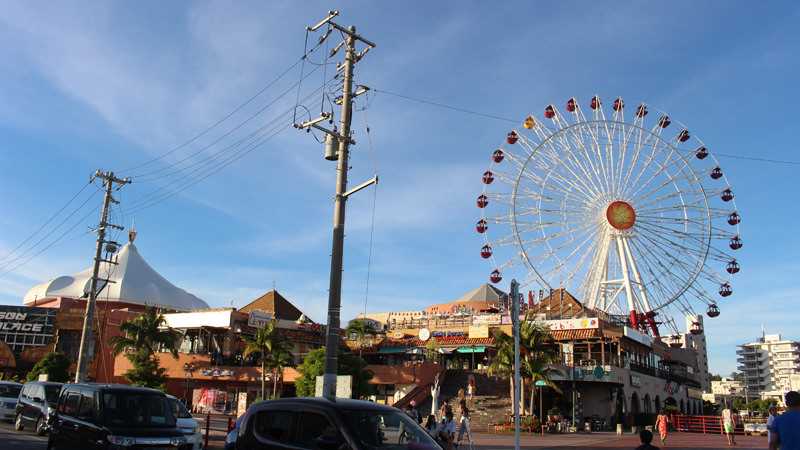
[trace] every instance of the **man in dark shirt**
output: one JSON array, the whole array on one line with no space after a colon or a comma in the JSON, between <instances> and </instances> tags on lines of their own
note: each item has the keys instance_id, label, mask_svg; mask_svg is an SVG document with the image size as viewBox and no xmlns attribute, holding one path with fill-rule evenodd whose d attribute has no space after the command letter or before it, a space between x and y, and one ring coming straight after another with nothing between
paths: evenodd
<instances>
[{"instance_id":1,"label":"man in dark shirt","mask_svg":"<svg viewBox=\"0 0 800 450\"><path fill-rule=\"evenodd\" d=\"M638 450L660 450L660 448L652 445L651 444L653 437L653 433L647 430L640 431L640 440L642 444L635 449Z\"/></svg>"},{"instance_id":2,"label":"man in dark shirt","mask_svg":"<svg viewBox=\"0 0 800 450\"><path fill-rule=\"evenodd\" d=\"M770 429L769 446L769 450L796 450L800 449L800 393L794 391L790 391L784 396L785 401L786 411L782 414L775 418Z\"/></svg>"}]
</instances>

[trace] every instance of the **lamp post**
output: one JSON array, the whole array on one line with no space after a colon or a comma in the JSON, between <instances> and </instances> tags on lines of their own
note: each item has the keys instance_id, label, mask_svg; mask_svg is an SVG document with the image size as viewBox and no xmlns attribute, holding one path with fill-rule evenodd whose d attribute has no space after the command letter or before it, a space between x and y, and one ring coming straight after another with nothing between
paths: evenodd
<instances>
[{"instance_id":1,"label":"lamp post","mask_svg":"<svg viewBox=\"0 0 800 450\"><path fill-rule=\"evenodd\" d=\"M186 363L183 365L183 369L186 375L186 382L184 398L187 408L189 405L189 387L190 381L192 374L195 369L194 365L191 363Z\"/></svg>"}]
</instances>

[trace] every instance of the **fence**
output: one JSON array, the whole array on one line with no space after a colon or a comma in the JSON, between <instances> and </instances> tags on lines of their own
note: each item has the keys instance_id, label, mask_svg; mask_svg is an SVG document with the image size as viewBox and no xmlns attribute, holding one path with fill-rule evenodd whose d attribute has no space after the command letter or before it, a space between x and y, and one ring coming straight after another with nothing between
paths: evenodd
<instances>
[{"instance_id":1,"label":"fence","mask_svg":"<svg viewBox=\"0 0 800 450\"><path fill-rule=\"evenodd\" d=\"M236 418L235 416L225 415L213 415L208 413L204 415L195 415L194 417L201 426L204 444L203 447L208 448L210 438L212 433L215 435L213 439L221 438L224 442L225 437L234 427Z\"/></svg>"},{"instance_id":2,"label":"fence","mask_svg":"<svg viewBox=\"0 0 800 450\"><path fill-rule=\"evenodd\" d=\"M722 424L720 416L676 415L669 416L672 425L676 431L701 433L708 434L723 434ZM734 434L744 434L743 424L741 419L737 418Z\"/></svg>"}]
</instances>

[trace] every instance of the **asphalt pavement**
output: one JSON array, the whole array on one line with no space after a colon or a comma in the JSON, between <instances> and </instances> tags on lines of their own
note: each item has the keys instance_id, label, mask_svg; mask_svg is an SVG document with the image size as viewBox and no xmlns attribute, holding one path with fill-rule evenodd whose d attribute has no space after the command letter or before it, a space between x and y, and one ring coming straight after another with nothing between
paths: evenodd
<instances>
[{"instance_id":1,"label":"asphalt pavement","mask_svg":"<svg viewBox=\"0 0 800 450\"><path fill-rule=\"evenodd\" d=\"M47 436L43 437L37 436L34 432L27 430L19 432L15 431L11 422L0 422L0 448L18 450L45 450L47 443Z\"/></svg>"}]
</instances>

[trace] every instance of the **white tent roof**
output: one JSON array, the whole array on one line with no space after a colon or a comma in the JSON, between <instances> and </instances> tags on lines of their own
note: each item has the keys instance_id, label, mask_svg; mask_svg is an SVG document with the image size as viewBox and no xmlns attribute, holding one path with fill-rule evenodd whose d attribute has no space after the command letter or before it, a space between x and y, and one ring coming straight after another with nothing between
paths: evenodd
<instances>
[{"instance_id":1,"label":"white tent roof","mask_svg":"<svg viewBox=\"0 0 800 450\"><path fill-rule=\"evenodd\" d=\"M133 243L128 243L122 247L117 256L117 265L106 263L100 263L100 279L109 278L112 282L103 288L98 297L99 301L119 301L136 304L156 306L180 311L208 308L208 304L204 301L169 282L151 267L142 257ZM61 276L35 286L28 291L23 300L24 304L28 305L46 298L62 297L75 298L88 297L92 272L91 268L73 275ZM103 287L104 281L101 280L99 286Z\"/></svg>"}]
</instances>

